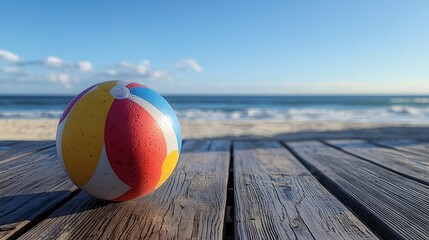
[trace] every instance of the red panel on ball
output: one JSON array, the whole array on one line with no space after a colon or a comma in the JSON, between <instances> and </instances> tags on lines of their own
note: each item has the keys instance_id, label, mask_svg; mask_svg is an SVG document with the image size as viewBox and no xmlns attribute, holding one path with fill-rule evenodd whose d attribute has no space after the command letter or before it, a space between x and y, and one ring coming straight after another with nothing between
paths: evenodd
<instances>
[{"instance_id":1,"label":"red panel on ball","mask_svg":"<svg viewBox=\"0 0 429 240\"><path fill-rule=\"evenodd\" d=\"M162 164L167 154L166 142L164 136L160 127L152 116L146 110L136 103L128 99L122 100L114 100L107 117L105 131L105 141L106 153L113 170L122 181L133 188L117 200L126 200L145 195L153 191L161 175Z\"/></svg>"},{"instance_id":2,"label":"red panel on ball","mask_svg":"<svg viewBox=\"0 0 429 240\"><path fill-rule=\"evenodd\" d=\"M133 88L137 88L138 87L143 88L147 88L147 87L141 84L137 83L131 83L125 86L130 89Z\"/></svg>"}]
</instances>

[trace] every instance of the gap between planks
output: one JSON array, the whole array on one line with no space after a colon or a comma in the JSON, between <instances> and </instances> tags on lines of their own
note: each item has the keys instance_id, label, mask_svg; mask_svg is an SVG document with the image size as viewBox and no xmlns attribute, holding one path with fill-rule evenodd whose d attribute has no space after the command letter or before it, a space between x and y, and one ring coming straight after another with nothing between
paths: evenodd
<instances>
[{"instance_id":1,"label":"gap between planks","mask_svg":"<svg viewBox=\"0 0 429 240\"><path fill-rule=\"evenodd\" d=\"M427 163L429 159L425 156L413 154L405 151L399 151L397 149L373 143L372 141L358 140L353 139L351 140L348 139L344 140L329 140L321 141L325 144L340 151L373 164L400 175L429 186L429 166Z\"/></svg>"},{"instance_id":2,"label":"gap between planks","mask_svg":"<svg viewBox=\"0 0 429 240\"><path fill-rule=\"evenodd\" d=\"M236 239L277 239L282 238L301 239L376 239L375 235L333 195L312 176L310 172L282 145L276 141L239 141L234 143L234 168Z\"/></svg>"},{"instance_id":3,"label":"gap between planks","mask_svg":"<svg viewBox=\"0 0 429 240\"><path fill-rule=\"evenodd\" d=\"M406 153L408 153L420 156L429 156L429 143L426 141L421 141L409 139L405 139L403 140L395 140L397 141L389 140L369 140L369 142L375 145L383 147L392 149Z\"/></svg>"},{"instance_id":4,"label":"gap between planks","mask_svg":"<svg viewBox=\"0 0 429 240\"><path fill-rule=\"evenodd\" d=\"M329 189L373 229L385 239L424 239L429 231L427 227L429 213L427 209L429 188L428 186L404 177L370 162L341 151L326 144L314 141L303 141L299 142L283 142L288 149L314 174L325 187Z\"/></svg>"},{"instance_id":5,"label":"gap between planks","mask_svg":"<svg viewBox=\"0 0 429 240\"><path fill-rule=\"evenodd\" d=\"M233 142L231 142L230 147L229 172L228 174L227 185L226 204L224 221L223 232L223 239L227 240L231 240L234 239L235 231L234 210L235 212L234 191L234 158L233 154L234 154Z\"/></svg>"}]
</instances>

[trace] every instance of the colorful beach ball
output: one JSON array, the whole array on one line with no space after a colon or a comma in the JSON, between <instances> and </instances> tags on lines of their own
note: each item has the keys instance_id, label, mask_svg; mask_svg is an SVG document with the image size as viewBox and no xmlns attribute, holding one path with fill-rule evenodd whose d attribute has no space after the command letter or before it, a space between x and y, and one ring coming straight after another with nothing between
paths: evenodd
<instances>
[{"instance_id":1,"label":"colorful beach ball","mask_svg":"<svg viewBox=\"0 0 429 240\"><path fill-rule=\"evenodd\" d=\"M128 200L149 194L163 184L173 172L178 160L182 142L180 125L176 115L169 103L159 94L145 86L137 83L128 83L121 81L110 81L97 84L83 91L71 101L60 118L57 133L57 150L59 159L63 162L65 171L74 184L86 192L98 198L107 200L122 201Z\"/></svg>"}]
</instances>

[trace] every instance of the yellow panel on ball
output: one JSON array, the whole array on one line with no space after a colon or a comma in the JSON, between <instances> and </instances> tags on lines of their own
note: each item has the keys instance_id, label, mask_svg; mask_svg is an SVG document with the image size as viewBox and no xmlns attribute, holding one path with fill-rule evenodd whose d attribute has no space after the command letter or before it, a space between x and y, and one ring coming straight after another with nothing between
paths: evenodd
<instances>
[{"instance_id":1,"label":"yellow panel on ball","mask_svg":"<svg viewBox=\"0 0 429 240\"><path fill-rule=\"evenodd\" d=\"M62 155L65 167L72 181L78 186L82 186L88 182L92 176L97 166L101 153L104 142L104 136L105 120L111 105L114 99L110 94L110 89L117 84L116 80L97 85L96 89L89 92L78 101L70 112L67 118L62 135Z\"/></svg>"},{"instance_id":2,"label":"yellow panel on ball","mask_svg":"<svg viewBox=\"0 0 429 240\"><path fill-rule=\"evenodd\" d=\"M156 186L156 188L157 188L163 184L169 177L172 173L175 168L178 161L179 156L179 152L176 150L175 150L169 154L164 161L162 166L162 170L160 178Z\"/></svg>"}]
</instances>

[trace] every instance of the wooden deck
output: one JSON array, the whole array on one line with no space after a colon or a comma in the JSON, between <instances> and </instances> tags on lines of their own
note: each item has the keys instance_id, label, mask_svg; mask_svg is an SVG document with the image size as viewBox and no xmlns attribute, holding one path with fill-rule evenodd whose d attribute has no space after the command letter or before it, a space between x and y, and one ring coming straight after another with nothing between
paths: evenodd
<instances>
[{"instance_id":1,"label":"wooden deck","mask_svg":"<svg viewBox=\"0 0 429 240\"><path fill-rule=\"evenodd\" d=\"M410 140L374 140L338 139L326 141L319 140L288 142L269 140L264 141L196 140L185 141L179 163L172 177L159 189L149 196L128 202L113 203L96 199L77 189L66 177L56 157L54 142L34 142L0 141L0 239L197 239L425 239L429 239L429 143Z\"/></svg>"}]
</instances>

